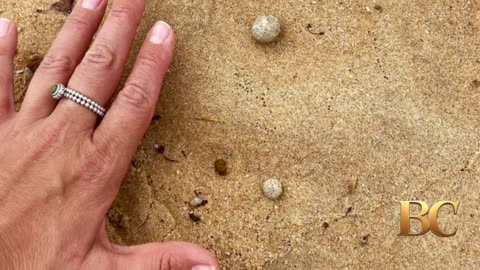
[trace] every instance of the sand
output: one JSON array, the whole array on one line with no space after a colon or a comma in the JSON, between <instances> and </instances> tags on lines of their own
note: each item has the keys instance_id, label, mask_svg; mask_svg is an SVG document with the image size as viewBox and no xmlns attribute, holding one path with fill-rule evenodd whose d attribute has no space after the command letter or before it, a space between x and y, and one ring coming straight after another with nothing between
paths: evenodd
<instances>
[{"instance_id":1,"label":"sand","mask_svg":"<svg viewBox=\"0 0 480 270\"><path fill-rule=\"evenodd\" d=\"M479 197L478 189L480 164L469 163L479 149L480 107L480 1L349 1L317 1L149 0L146 15L141 25L131 58L129 68L148 29L159 19L170 22L178 35L178 49L157 108L158 120L153 122L134 160L116 201L108 215L108 229L111 239L117 243L131 244L178 239L198 243L215 253L224 269L389 269L440 268L472 269L480 266ZM30 58L44 54L67 16L49 9L54 0L0 0L0 16L15 19L21 28L20 43L16 60L16 98L20 102L28 80L28 72L23 72ZM458 226L457 236L450 238L439 238L430 233L421 237L399 237L399 201L414 199L434 203L441 200L461 201L458 215L452 216L447 208L439 220L447 232ZM279 17L284 29L279 41L269 45L258 45L251 36L251 25L257 16L269 14ZM285 187L280 201L270 201L263 196L261 185L267 178L279 178ZM228 173L225 177L216 173L213 164L218 158L227 161ZM192 210L189 203L197 191L208 204ZM155 143L165 147L165 155L176 162L168 161L154 149Z\"/></svg>"}]
</instances>

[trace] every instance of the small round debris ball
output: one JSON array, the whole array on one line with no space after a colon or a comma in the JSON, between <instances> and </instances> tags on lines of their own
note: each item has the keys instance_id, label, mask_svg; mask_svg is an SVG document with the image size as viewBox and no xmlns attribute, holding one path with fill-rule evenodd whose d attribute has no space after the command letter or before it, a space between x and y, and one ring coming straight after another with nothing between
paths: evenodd
<instances>
[{"instance_id":1,"label":"small round debris ball","mask_svg":"<svg viewBox=\"0 0 480 270\"><path fill-rule=\"evenodd\" d=\"M216 160L214 164L215 170L218 174L223 176L227 174L227 165L225 160L221 159L217 160Z\"/></svg>"},{"instance_id":2,"label":"small round debris ball","mask_svg":"<svg viewBox=\"0 0 480 270\"><path fill-rule=\"evenodd\" d=\"M260 43L264 44L272 42L278 37L281 31L280 21L274 16L261 16L256 19L252 28L252 32L255 39Z\"/></svg>"},{"instance_id":3,"label":"small round debris ball","mask_svg":"<svg viewBox=\"0 0 480 270\"><path fill-rule=\"evenodd\" d=\"M266 197L273 200L278 199L281 195L283 191L283 188L281 182L277 179L269 179L263 182L263 192Z\"/></svg>"}]
</instances>

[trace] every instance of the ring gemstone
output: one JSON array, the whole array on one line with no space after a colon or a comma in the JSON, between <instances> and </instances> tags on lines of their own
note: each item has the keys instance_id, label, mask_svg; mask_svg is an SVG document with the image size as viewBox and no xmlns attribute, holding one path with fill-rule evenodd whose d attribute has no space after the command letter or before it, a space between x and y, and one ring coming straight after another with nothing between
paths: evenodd
<instances>
[{"instance_id":1,"label":"ring gemstone","mask_svg":"<svg viewBox=\"0 0 480 270\"><path fill-rule=\"evenodd\" d=\"M58 100L64 97L69 99L78 104L92 111L102 117L106 114L106 109L94 101L78 92L66 87L61 84L56 84L51 87L51 93L53 98Z\"/></svg>"},{"instance_id":2,"label":"ring gemstone","mask_svg":"<svg viewBox=\"0 0 480 270\"><path fill-rule=\"evenodd\" d=\"M63 96L65 91L64 90L62 85L61 84L57 84L51 87L51 93L54 99L59 99Z\"/></svg>"}]
</instances>

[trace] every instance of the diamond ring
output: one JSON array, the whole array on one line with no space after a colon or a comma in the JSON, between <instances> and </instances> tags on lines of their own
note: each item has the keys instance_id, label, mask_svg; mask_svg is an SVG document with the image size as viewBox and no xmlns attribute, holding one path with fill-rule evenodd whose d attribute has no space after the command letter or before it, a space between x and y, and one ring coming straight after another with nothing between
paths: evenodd
<instances>
[{"instance_id":1,"label":"diamond ring","mask_svg":"<svg viewBox=\"0 0 480 270\"><path fill-rule=\"evenodd\" d=\"M105 116L106 109L94 101L78 92L74 90L68 88L61 84L57 84L51 87L51 93L53 98L58 100L65 97L90 110L94 112L101 117Z\"/></svg>"}]
</instances>

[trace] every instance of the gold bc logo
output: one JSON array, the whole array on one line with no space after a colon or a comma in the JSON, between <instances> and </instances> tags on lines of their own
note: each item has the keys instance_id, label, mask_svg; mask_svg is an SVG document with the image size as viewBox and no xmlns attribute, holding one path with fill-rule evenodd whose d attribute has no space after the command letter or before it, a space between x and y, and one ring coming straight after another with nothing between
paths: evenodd
<instances>
[{"instance_id":1,"label":"gold bc logo","mask_svg":"<svg viewBox=\"0 0 480 270\"><path fill-rule=\"evenodd\" d=\"M450 237L455 235L457 231L456 228L453 233L447 233L441 230L438 223L438 212L443 206L450 205L453 207L453 214L456 215L458 210L459 202L443 201L434 204L429 210L429 206L425 202L421 201L400 201L401 208L400 213L400 236L420 236L425 234L431 231L436 235L440 237ZM421 231L416 233L410 233L410 223L411 219L415 219L421 222ZM421 207L420 213L412 216L410 212L410 205L417 205Z\"/></svg>"}]
</instances>

